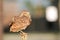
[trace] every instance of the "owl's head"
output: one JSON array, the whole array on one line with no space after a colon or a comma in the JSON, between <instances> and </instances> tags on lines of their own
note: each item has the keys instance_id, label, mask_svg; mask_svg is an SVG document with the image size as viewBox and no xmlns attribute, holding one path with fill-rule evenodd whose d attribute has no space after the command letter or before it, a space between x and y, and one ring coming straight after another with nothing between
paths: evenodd
<instances>
[{"instance_id":1,"label":"owl's head","mask_svg":"<svg viewBox=\"0 0 60 40\"><path fill-rule=\"evenodd\" d=\"M19 16L19 17L23 17L24 16L30 18L31 18L31 16L29 12L24 10L25 11L22 11L20 15Z\"/></svg>"}]
</instances>

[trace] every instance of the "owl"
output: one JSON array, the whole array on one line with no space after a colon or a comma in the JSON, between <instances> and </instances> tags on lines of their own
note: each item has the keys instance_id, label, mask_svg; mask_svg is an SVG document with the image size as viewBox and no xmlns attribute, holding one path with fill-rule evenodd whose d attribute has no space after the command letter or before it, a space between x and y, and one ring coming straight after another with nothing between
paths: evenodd
<instances>
[{"instance_id":1,"label":"owl","mask_svg":"<svg viewBox=\"0 0 60 40\"><path fill-rule=\"evenodd\" d=\"M11 25L10 30L12 32L18 32L22 30L24 30L30 25L32 20L31 21L31 16L29 12L27 11L22 11L19 16L14 16L12 19L13 24Z\"/></svg>"}]
</instances>

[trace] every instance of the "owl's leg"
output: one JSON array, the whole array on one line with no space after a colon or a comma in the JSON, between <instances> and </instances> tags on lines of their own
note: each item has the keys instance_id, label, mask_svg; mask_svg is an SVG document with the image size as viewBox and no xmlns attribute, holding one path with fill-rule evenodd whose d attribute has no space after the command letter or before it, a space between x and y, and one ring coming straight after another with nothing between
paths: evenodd
<instances>
[{"instance_id":1,"label":"owl's leg","mask_svg":"<svg viewBox=\"0 0 60 40\"><path fill-rule=\"evenodd\" d=\"M20 36L21 40L27 40L27 33L26 33L22 31L20 31Z\"/></svg>"}]
</instances>

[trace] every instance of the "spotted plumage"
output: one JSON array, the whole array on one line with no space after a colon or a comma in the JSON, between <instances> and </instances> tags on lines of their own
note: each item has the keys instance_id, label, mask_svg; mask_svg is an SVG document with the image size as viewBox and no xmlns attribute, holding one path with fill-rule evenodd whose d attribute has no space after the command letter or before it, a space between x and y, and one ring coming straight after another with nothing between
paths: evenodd
<instances>
[{"instance_id":1,"label":"spotted plumage","mask_svg":"<svg viewBox=\"0 0 60 40\"><path fill-rule=\"evenodd\" d=\"M26 11L22 11L19 16L16 16L12 18L12 22L13 22L12 26L10 27L10 31L14 32L18 32L22 30L24 30L29 26L31 22L31 18L30 13Z\"/></svg>"}]
</instances>

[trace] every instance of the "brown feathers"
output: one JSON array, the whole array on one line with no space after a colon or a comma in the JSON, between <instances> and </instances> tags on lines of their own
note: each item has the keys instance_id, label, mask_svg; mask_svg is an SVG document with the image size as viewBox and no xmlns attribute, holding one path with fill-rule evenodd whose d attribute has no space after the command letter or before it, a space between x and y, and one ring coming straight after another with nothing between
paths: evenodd
<instances>
[{"instance_id":1,"label":"brown feathers","mask_svg":"<svg viewBox=\"0 0 60 40\"><path fill-rule=\"evenodd\" d=\"M25 29L29 26L31 22L31 18L30 13L26 11L22 11L20 15L18 16L16 16L12 19L13 23L10 29L10 31L15 32L17 32Z\"/></svg>"}]
</instances>

